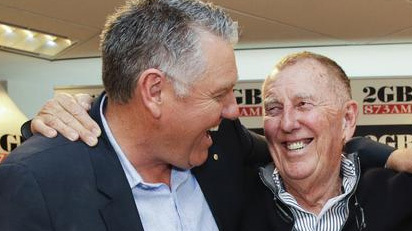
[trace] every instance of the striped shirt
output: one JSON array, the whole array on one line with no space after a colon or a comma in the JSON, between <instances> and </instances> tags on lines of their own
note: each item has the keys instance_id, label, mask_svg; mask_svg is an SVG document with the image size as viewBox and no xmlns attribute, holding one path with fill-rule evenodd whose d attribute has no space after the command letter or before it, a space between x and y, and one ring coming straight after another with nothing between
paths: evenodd
<instances>
[{"instance_id":1,"label":"striped shirt","mask_svg":"<svg viewBox=\"0 0 412 231\"><path fill-rule=\"evenodd\" d=\"M294 217L294 222L293 231L338 231L342 229L349 214L348 202L350 193L354 191L358 176L356 174L354 165L350 160L343 156L342 155L341 169L343 192L343 194L333 198L329 199L322 209L320 213L317 215L307 211L298 204L296 200L292 195L285 191L282 180L276 168L273 173L273 178L278 194L279 199L289 207Z\"/></svg>"}]
</instances>

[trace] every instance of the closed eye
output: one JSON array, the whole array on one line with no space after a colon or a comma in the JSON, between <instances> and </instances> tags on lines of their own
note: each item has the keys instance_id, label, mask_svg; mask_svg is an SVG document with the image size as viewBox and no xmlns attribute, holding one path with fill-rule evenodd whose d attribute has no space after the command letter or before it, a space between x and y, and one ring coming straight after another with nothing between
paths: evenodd
<instances>
[{"instance_id":1,"label":"closed eye","mask_svg":"<svg viewBox=\"0 0 412 231\"><path fill-rule=\"evenodd\" d=\"M219 102L223 100L230 92L233 92L233 87L231 88L226 88L214 94L212 98L216 101Z\"/></svg>"},{"instance_id":2,"label":"closed eye","mask_svg":"<svg viewBox=\"0 0 412 231\"><path fill-rule=\"evenodd\" d=\"M226 93L221 93L219 94L214 96L213 99L217 100L215 101L220 101L228 94Z\"/></svg>"},{"instance_id":3,"label":"closed eye","mask_svg":"<svg viewBox=\"0 0 412 231\"><path fill-rule=\"evenodd\" d=\"M269 105L265 106L265 114L268 116L275 116L280 114L283 110L283 106L279 105L275 104L277 105Z\"/></svg>"},{"instance_id":4,"label":"closed eye","mask_svg":"<svg viewBox=\"0 0 412 231\"><path fill-rule=\"evenodd\" d=\"M313 108L314 104L307 101L300 101L296 106L297 108L305 110L309 110L309 109Z\"/></svg>"}]
</instances>

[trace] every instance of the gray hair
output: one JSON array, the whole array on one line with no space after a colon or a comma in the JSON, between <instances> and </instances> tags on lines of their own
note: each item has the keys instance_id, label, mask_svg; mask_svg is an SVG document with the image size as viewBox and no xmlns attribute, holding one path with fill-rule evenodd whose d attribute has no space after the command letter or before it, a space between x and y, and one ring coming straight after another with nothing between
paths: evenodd
<instances>
[{"instance_id":1,"label":"gray hair","mask_svg":"<svg viewBox=\"0 0 412 231\"><path fill-rule=\"evenodd\" d=\"M209 3L205 3L195 0L134 0L128 2L108 19L101 36L101 45L103 64L103 83L108 96L116 102L127 103L132 96L141 72L150 68L155 68L165 73L168 78L173 84L176 95L182 97L188 95L188 87L192 86L194 82L203 76L206 66L201 46L200 39L202 33L210 33L232 44L236 43L238 39L237 23L233 21L222 9Z\"/></svg>"},{"instance_id":2,"label":"gray hair","mask_svg":"<svg viewBox=\"0 0 412 231\"><path fill-rule=\"evenodd\" d=\"M273 73L266 78L262 86L263 92L266 92L269 84L274 81L274 73L275 73L284 69L287 67L292 66L301 61L306 59L310 59L314 60L318 62L322 65L329 71L330 75L326 77L330 80L337 80L335 81L330 81L330 85L334 92L336 92L338 97L337 99L342 103L352 99L350 80L349 79L342 67L333 60L325 56L307 51L302 51L304 52L299 52L290 54L281 59L276 65Z\"/></svg>"}]
</instances>

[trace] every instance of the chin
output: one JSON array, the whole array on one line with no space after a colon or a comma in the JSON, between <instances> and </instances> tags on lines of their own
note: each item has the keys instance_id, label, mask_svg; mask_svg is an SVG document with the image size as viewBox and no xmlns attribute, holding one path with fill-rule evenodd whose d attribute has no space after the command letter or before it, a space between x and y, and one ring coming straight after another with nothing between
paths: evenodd
<instances>
[{"instance_id":1,"label":"chin","mask_svg":"<svg viewBox=\"0 0 412 231\"><path fill-rule=\"evenodd\" d=\"M302 180L308 177L309 175L310 177L310 174L304 173L298 172L300 173L296 173L292 172L294 173L288 173L287 176L288 174L288 178L295 180Z\"/></svg>"},{"instance_id":2,"label":"chin","mask_svg":"<svg viewBox=\"0 0 412 231\"><path fill-rule=\"evenodd\" d=\"M288 178L296 180L300 180L304 179L308 177L313 174L313 169L309 168L308 167L308 166L303 163L304 164L298 164L291 166L289 166L287 170L285 172Z\"/></svg>"},{"instance_id":3,"label":"chin","mask_svg":"<svg viewBox=\"0 0 412 231\"><path fill-rule=\"evenodd\" d=\"M206 161L208 157L208 152L206 149L206 152L199 153L191 156L189 164L191 168L194 167L196 167L204 164Z\"/></svg>"}]
</instances>

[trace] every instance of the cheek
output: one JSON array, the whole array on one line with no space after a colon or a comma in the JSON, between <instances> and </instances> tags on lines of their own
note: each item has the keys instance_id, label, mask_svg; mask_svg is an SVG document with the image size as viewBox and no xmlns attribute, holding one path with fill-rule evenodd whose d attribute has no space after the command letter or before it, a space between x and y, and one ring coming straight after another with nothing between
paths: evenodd
<instances>
[{"instance_id":1,"label":"cheek","mask_svg":"<svg viewBox=\"0 0 412 231\"><path fill-rule=\"evenodd\" d=\"M200 108L197 113L200 115L198 116L203 116L206 121L209 121L219 119L222 113L223 107L224 106L220 103L213 100L209 100L204 102L203 102Z\"/></svg>"},{"instance_id":2,"label":"cheek","mask_svg":"<svg viewBox=\"0 0 412 231\"><path fill-rule=\"evenodd\" d=\"M264 130L265 136L266 136L268 140L272 140L276 135L278 131L279 127L279 120L275 118L271 117L265 117L263 127L264 125Z\"/></svg>"},{"instance_id":3,"label":"cheek","mask_svg":"<svg viewBox=\"0 0 412 231\"><path fill-rule=\"evenodd\" d=\"M265 117L264 122L264 130L265 136L268 142L268 144L272 158L276 163L279 159L280 158L276 155L280 153L280 151L278 150L276 151L279 147L276 146L277 135L279 128L279 120L276 119L271 117Z\"/></svg>"},{"instance_id":4,"label":"cheek","mask_svg":"<svg viewBox=\"0 0 412 231\"><path fill-rule=\"evenodd\" d=\"M185 112L180 114L180 118L183 122L184 126L196 125L199 127L205 127L210 126L210 123L214 123L220 118L221 112L221 107L215 104L210 103L208 104L205 103L201 104L197 104L195 108L193 105L189 105L186 107L191 109L185 111Z\"/></svg>"},{"instance_id":5,"label":"cheek","mask_svg":"<svg viewBox=\"0 0 412 231\"><path fill-rule=\"evenodd\" d=\"M333 122L332 124L328 117L329 116L319 113L306 113L304 117L302 124L312 131L316 137L321 138L329 138L333 137L331 133L329 132L336 132L336 130L333 126Z\"/></svg>"},{"instance_id":6,"label":"cheek","mask_svg":"<svg viewBox=\"0 0 412 231\"><path fill-rule=\"evenodd\" d=\"M311 130L315 134L317 144L316 145L317 153L327 153L324 158L331 158L329 155L333 153L340 152L341 148L343 133L342 123L334 121L328 120L324 115L322 119L312 120L317 122L314 122L309 125Z\"/></svg>"}]
</instances>

